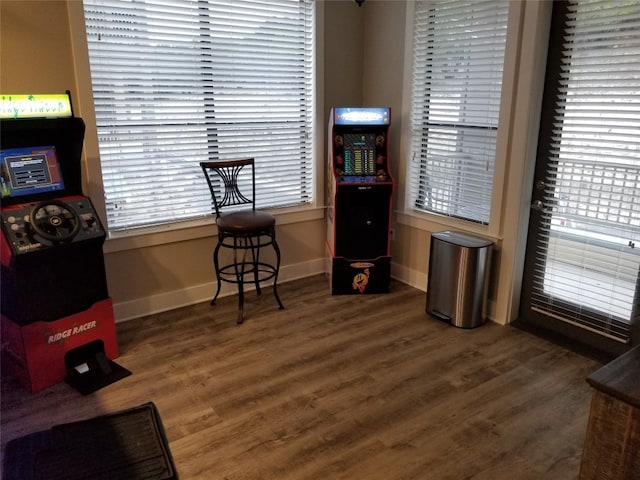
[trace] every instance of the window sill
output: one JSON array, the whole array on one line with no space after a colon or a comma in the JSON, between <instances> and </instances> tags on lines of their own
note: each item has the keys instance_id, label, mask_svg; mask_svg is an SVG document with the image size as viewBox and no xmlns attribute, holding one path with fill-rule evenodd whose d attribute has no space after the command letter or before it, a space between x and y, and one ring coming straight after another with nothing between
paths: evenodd
<instances>
[{"instance_id":1,"label":"window sill","mask_svg":"<svg viewBox=\"0 0 640 480\"><path fill-rule=\"evenodd\" d=\"M492 234L488 226L476 224L475 223L439 215L420 212L414 210L400 211L396 212L396 223L429 232L437 232L447 230L453 230L473 235L478 235L498 243L502 240L498 235Z\"/></svg>"},{"instance_id":2,"label":"window sill","mask_svg":"<svg viewBox=\"0 0 640 480\"><path fill-rule=\"evenodd\" d=\"M213 216L209 216L204 219L173 223L160 226L138 229L114 234L107 239L104 246L104 253L106 254L184 241L214 236L218 233L213 220ZM324 207L293 207L271 210L270 213L275 214L278 226L315 220L324 218Z\"/></svg>"}]
</instances>

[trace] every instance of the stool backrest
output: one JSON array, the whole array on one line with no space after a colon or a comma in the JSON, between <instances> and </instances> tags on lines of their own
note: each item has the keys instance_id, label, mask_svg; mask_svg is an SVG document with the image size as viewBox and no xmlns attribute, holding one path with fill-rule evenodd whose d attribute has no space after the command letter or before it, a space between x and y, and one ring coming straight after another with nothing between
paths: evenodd
<instances>
[{"instance_id":1,"label":"stool backrest","mask_svg":"<svg viewBox=\"0 0 640 480\"><path fill-rule=\"evenodd\" d=\"M216 218L220 216L222 209L235 206L250 205L253 210L255 210L255 167L253 158L233 160L222 160L201 162L200 164L205 176L211 193L214 209L216 214ZM248 170L244 170L246 166Z\"/></svg>"}]
</instances>

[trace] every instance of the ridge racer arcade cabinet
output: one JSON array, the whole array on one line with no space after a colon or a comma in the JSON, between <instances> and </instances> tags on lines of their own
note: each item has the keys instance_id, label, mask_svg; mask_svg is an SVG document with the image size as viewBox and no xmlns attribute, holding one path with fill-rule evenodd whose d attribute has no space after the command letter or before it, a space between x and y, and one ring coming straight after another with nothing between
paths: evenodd
<instances>
[{"instance_id":1,"label":"ridge racer arcade cabinet","mask_svg":"<svg viewBox=\"0 0 640 480\"><path fill-rule=\"evenodd\" d=\"M387 293L390 289L390 233L391 203L394 184L388 161L388 134L391 118L390 108L332 108L328 128L328 168L327 257L329 264L326 269L330 274L330 289L332 294Z\"/></svg>"},{"instance_id":2,"label":"ridge racer arcade cabinet","mask_svg":"<svg viewBox=\"0 0 640 480\"><path fill-rule=\"evenodd\" d=\"M108 294L102 246L107 236L90 199L81 193L81 158L85 128L83 120L72 115L69 94L50 97L3 95L0 123L1 219L2 233L0 237L1 289L2 370L14 377L30 392L38 391L66 379L73 385L70 380L84 376L103 377L111 373L111 360L119 357L112 303Z\"/></svg>"}]
</instances>

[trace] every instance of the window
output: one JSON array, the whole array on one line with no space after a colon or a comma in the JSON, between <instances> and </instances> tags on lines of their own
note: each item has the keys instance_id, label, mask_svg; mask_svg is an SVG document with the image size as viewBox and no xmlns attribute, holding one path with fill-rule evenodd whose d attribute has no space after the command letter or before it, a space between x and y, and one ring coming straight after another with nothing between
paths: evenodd
<instances>
[{"instance_id":1,"label":"window","mask_svg":"<svg viewBox=\"0 0 640 480\"><path fill-rule=\"evenodd\" d=\"M107 217L110 232L197 218L211 214L211 198L198 162L205 160L254 157L256 161L257 205L261 208L309 204L313 198L312 120L313 116L313 6L311 0L84 0L84 7Z\"/></svg>"},{"instance_id":2,"label":"window","mask_svg":"<svg viewBox=\"0 0 640 480\"><path fill-rule=\"evenodd\" d=\"M505 43L506 39L509 1L457 1L416 2L414 17L410 163L411 167L409 188L410 202L416 209L485 224L489 222Z\"/></svg>"}]
</instances>

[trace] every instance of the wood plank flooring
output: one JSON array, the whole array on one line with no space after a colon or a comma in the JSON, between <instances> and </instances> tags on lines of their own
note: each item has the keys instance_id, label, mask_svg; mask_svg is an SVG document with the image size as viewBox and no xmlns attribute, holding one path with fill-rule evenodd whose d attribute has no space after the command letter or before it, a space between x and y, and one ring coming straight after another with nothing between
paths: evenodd
<instances>
[{"instance_id":1,"label":"wood plank flooring","mask_svg":"<svg viewBox=\"0 0 640 480\"><path fill-rule=\"evenodd\" d=\"M259 298L251 291L246 298L244 326L236 325L237 297L222 298L214 308L205 303L117 324L121 357L116 361L134 374L89 396L82 396L63 383L34 394L28 394L11 379L2 378L1 404L2 450L11 439L58 424L83 419L153 401L159 409L181 480L298 479L577 480L591 396L585 377L602 364L517 329L490 324L469 331L452 327L425 315L425 293L394 281L391 294L331 296L323 275L281 285L279 291L286 309L279 310L269 288Z\"/></svg>"}]
</instances>

